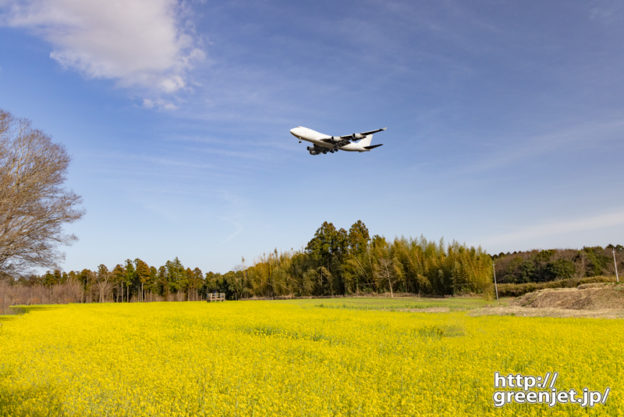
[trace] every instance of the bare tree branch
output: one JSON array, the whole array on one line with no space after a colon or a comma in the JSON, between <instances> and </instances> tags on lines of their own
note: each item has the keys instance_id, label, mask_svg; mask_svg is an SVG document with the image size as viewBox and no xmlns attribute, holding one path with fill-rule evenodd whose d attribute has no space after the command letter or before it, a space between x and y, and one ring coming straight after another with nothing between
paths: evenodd
<instances>
[{"instance_id":1,"label":"bare tree branch","mask_svg":"<svg viewBox=\"0 0 624 417\"><path fill-rule=\"evenodd\" d=\"M38 130L32 128L29 121L15 118L10 114L0 110L0 273L20 273L34 266L54 267L63 256L56 248L58 244L69 244L76 236L63 234L62 225L78 220L84 213L79 207L81 197L63 188L66 173L70 159L62 145L52 143L50 137Z\"/></svg>"}]
</instances>

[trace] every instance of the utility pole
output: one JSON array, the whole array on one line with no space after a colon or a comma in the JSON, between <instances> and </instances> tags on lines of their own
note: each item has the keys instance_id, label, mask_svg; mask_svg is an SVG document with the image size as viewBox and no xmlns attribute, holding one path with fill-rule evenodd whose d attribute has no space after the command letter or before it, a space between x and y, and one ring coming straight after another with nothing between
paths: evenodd
<instances>
[{"instance_id":1,"label":"utility pole","mask_svg":"<svg viewBox=\"0 0 624 417\"><path fill-rule=\"evenodd\" d=\"M615 252L615 248L612 248L612 252L613 256L614 265L616 277L616 282L620 283L619 282L619 279L617 265Z\"/></svg>"},{"instance_id":2,"label":"utility pole","mask_svg":"<svg viewBox=\"0 0 624 417\"><path fill-rule=\"evenodd\" d=\"M495 289L496 297L496 298L498 302L499 298L497 287L497 284L495 268L495 264L493 261L493 273Z\"/></svg>"}]
</instances>

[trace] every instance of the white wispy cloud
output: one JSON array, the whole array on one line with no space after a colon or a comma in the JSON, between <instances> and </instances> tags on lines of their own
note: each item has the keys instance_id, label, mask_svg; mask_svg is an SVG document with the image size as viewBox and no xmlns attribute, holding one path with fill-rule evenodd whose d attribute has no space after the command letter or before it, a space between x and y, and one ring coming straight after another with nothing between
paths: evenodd
<instances>
[{"instance_id":1,"label":"white wispy cloud","mask_svg":"<svg viewBox=\"0 0 624 417\"><path fill-rule=\"evenodd\" d=\"M596 230L624 225L624 208L618 210L599 214L595 214L586 216L549 223L527 226L511 232L486 237L483 241L487 246L505 245L509 244L516 245L520 242L525 242L529 240L538 241L553 236L564 234L577 233Z\"/></svg>"},{"instance_id":2,"label":"white wispy cloud","mask_svg":"<svg viewBox=\"0 0 624 417\"><path fill-rule=\"evenodd\" d=\"M223 242L224 243L232 241L242 233L245 231L244 223L245 217L244 212L244 208L246 205L246 201L242 196L232 192L231 190L222 189L217 191L216 195L218 195L228 208L223 212L226 213L218 217L223 222L229 224L232 230L228 233Z\"/></svg>"},{"instance_id":3,"label":"white wispy cloud","mask_svg":"<svg viewBox=\"0 0 624 417\"><path fill-rule=\"evenodd\" d=\"M617 0L595 0L590 3L589 17L592 20L598 21L604 24L610 24L615 23L619 20L621 20L624 8L621 2Z\"/></svg>"},{"instance_id":4,"label":"white wispy cloud","mask_svg":"<svg viewBox=\"0 0 624 417\"><path fill-rule=\"evenodd\" d=\"M174 110L178 108L177 105L167 100L160 98L144 98L142 102L143 107L150 109L155 108L167 110Z\"/></svg>"},{"instance_id":5,"label":"white wispy cloud","mask_svg":"<svg viewBox=\"0 0 624 417\"><path fill-rule=\"evenodd\" d=\"M516 137L514 141L507 138L503 141L504 145L497 151L491 152L484 157L466 165L463 171L470 172L483 171L503 167L529 159L556 152L562 149L593 149L600 144L620 142L624 136L624 123L621 117L599 121L592 121L562 128L559 130L521 137ZM494 147L494 142L489 143Z\"/></svg>"},{"instance_id":6,"label":"white wispy cloud","mask_svg":"<svg viewBox=\"0 0 624 417\"><path fill-rule=\"evenodd\" d=\"M205 55L201 47L201 43L188 20L184 4L174 0L7 0L1 2L0 25L25 29L50 43L52 47L50 57L66 68L76 70L88 78L113 79L122 87L137 88L153 96L143 101L144 106L171 109L174 104L156 96L171 94L183 89L191 83L187 74L195 62L203 59Z\"/></svg>"}]
</instances>

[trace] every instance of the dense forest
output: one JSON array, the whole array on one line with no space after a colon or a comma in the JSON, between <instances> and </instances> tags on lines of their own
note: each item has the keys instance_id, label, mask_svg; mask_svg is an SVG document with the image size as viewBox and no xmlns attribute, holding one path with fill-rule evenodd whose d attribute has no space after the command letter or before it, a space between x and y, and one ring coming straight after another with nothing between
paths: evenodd
<instances>
[{"instance_id":1,"label":"dense forest","mask_svg":"<svg viewBox=\"0 0 624 417\"><path fill-rule=\"evenodd\" d=\"M226 273L203 272L198 268L185 267L177 257L159 267L150 266L141 259L128 260L111 268L101 264L94 270L63 272L57 269L44 274L12 278L6 277L0 287L6 303L87 302L177 300L200 300L211 292L225 292L228 299L260 297L323 296L358 294L406 292L427 295L446 295L485 292L491 285L492 265L490 256L479 248L468 247L456 243L432 242L425 239L398 238L390 241L379 235L371 236L363 221L357 221L348 230L338 229L330 222L323 223L303 250L280 253L276 250L262 256L252 266L242 266Z\"/></svg>"},{"instance_id":2,"label":"dense forest","mask_svg":"<svg viewBox=\"0 0 624 417\"><path fill-rule=\"evenodd\" d=\"M391 241L379 235L371 236L365 224L359 220L348 229L337 229L331 222L323 222L303 250L281 253L276 250L263 255L250 266L243 265L225 273L203 272L198 268L185 267L177 257L159 267L151 266L141 259L127 260L110 268L101 264L94 270L64 272L56 270L39 275L0 278L0 305L3 309L12 304L60 303L65 302L113 302L205 299L208 293L223 292L228 299L291 297L302 296L334 296L396 292L440 296L479 293L492 294L493 260L499 283L543 282L573 277L577 278L614 274L613 253L617 256L620 270L624 253L623 246L589 247L578 250L548 250L506 253L491 256L480 249L459 244L429 241L424 238L397 238Z\"/></svg>"}]
</instances>

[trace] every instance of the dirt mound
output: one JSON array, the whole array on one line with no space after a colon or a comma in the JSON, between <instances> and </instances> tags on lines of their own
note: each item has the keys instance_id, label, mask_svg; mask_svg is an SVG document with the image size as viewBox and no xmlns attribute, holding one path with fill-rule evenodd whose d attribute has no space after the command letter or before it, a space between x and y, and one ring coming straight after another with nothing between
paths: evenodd
<instances>
[{"instance_id":1,"label":"dirt mound","mask_svg":"<svg viewBox=\"0 0 624 417\"><path fill-rule=\"evenodd\" d=\"M510 303L511 305L534 308L547 308L581 310L601 310L624 309L624 285L610 284L593 284L591 285L585 285L574 288L544 289L529 293L517 298Z\"/></svg>"}]
</instances>

